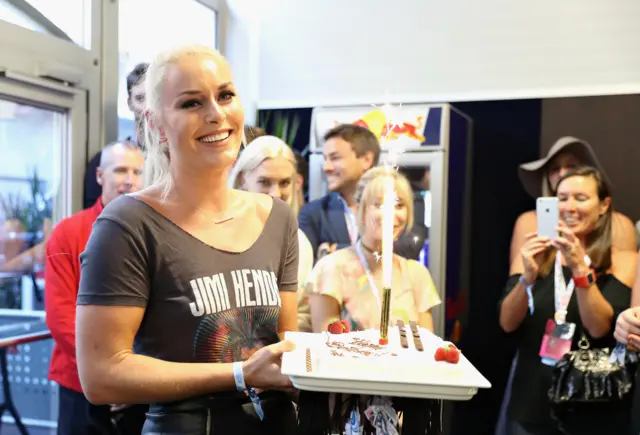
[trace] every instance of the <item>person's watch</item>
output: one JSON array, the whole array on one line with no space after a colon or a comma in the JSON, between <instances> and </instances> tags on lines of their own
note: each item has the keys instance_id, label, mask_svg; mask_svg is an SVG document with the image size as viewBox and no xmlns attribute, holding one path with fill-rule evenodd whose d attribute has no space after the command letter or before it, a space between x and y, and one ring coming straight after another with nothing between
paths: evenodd
<instances>
[{"instance_id":1,"label":"person's watch","mask_svg":"<svg viewBox=\"0 0 640 435\"><path fill-rule=\"evenodd\" d=\"M586 275L576 276L575 274L572 278L576 287L579 288L589 288L595 281L595 275L592 269L589 269L589 270Z\"/></svg>"}]
</instances>

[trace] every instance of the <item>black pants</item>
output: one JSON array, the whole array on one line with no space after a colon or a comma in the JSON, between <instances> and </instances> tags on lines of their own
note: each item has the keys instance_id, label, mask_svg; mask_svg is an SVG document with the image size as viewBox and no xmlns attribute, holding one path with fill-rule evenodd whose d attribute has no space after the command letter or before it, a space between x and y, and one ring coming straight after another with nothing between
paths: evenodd
<instances>
[{"instance_id":1,"label":"black pants","mask_svg":"<svg viewBox=\"0 0 640 435\"><path fill-rule=\"evenodd\" d=\"M294 435L297 431L297 420L293 403L288 395L280 392L267 392L260 394L261 402L265 417L261 422L248 398L223 396L212 399L199 399L171 404L151 405L143 431L143 435Z\"/></svg>"},{"instance_id":2,"label":"black pants","mask_svg":"<svg viewBox=\"0 0 640 435\"><path fill-rule=\"evenodd\" d=\"M97 406L90 403L83 394L60 386L59 391L59 400L58 435L140 435L145 420L145 416L148 409L148 405L134 405L116 413L112 414L108 405Z\"/></svg>"},{"instance_id":3,"label":"black pants","mask_svg":"<svg viewBox=\"0 0 640 435\"><path fill-rule=\"evenodd\" d=\"M90 403L83 394L61 386L59 388L59 400L58 435L116 435L115 428L111 421L110 406L97 406Z\"/></svg>"}]
</instances>

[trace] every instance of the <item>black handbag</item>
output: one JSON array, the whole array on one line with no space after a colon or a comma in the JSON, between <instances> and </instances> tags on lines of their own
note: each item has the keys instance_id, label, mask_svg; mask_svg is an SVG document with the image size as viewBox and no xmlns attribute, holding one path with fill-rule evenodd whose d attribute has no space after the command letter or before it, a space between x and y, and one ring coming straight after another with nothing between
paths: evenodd
<instances>
[{"instance_id":1,"label":"black handbag","mask_svg":"<svg viewBox=\"0 0 640 435\"><path fill-rule=\"evenodd\" d=\"M560 431L566 434L566 429L562 423L563 417L569 407L587 403L612 402L621 401L627 397L633 388L635 373L638 361L638 354L627 350L619 345L615 348L602 348L592 349L584 332L578 344L578 349L567 353L554 367L548 397L551 403L552 417L558 423Z\"/></svg>"}]
</instances>

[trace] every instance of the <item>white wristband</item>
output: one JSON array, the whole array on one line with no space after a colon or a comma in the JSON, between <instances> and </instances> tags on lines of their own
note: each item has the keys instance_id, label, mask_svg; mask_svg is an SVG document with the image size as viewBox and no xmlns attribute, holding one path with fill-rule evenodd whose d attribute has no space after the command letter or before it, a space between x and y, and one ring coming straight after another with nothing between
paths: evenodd
<instances>
[{"instance_id":1,"label":"white wristband","mask_svg":"<svg viewBox=\"0 0 640 435\"><path fill-rule=\"evenodd\" d=\"M247 389L244 378L243 369L243 362L234 362L233 365L233 372L235 384L238 391L246 391Z\"/></svg>"},{"instance_id":2,"label":"white wristband","mask_svg":"<svg viewBox=\"0 0 640 435\"><path fill-rule=\"evenodd\" d=\"M243 362L234 362L233 365L233 370L234 378L237 390L243 392L248 390L248 395L252 403L257 414L261 421L264 419L264 412L261 406L261 402L259 397L253 388L247 388L244 378L243 369Z\"/></svg>"}]
</instances>

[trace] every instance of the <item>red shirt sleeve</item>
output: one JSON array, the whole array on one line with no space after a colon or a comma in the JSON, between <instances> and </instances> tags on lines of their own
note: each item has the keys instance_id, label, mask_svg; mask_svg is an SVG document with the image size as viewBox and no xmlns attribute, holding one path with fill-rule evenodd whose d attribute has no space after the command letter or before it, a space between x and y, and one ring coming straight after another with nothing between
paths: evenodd
<instances>
[{"instance_id":1,"label":"red shirt sleeve","mask_svg":"<svg viewBox=\"0 0 640 435\"><path fill-rule=\"evenodd\" d=\"M79 283L79 271L76 265L78 253L73 250L65 230L65 225L63 223L54 229L46 245L45 276L45 299L46 321L57 346L66 354L75 356L75 331L76 301Z\"/></svg>"}]
</instances>

